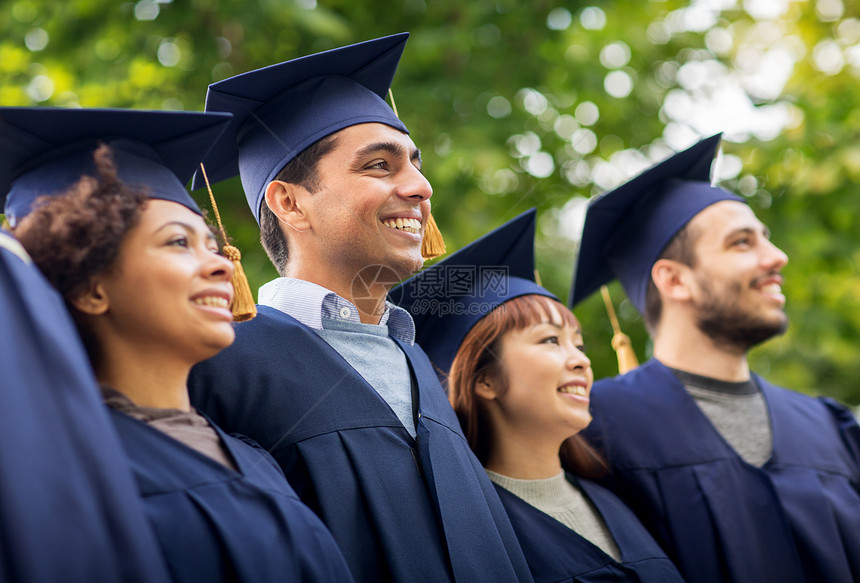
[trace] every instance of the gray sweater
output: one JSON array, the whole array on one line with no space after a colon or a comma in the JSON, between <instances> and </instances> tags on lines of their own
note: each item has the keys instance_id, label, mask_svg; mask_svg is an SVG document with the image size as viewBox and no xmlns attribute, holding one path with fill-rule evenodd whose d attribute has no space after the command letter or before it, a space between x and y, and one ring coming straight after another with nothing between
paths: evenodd
<instances>
[{"instance_id":1,"label":"gray sweater","mask_svg":"<svg viewBox=\"0 0 860 583\"><path fill-rule=\"evenodd\" d=\"M566 526L602 550L616 561L620 561L621 557L620 552L608 528L598 511L579 488L566 479L564 472L550 478L529 480L512 478L487 470L490 480Z\"/></svg>"}]
</instances>

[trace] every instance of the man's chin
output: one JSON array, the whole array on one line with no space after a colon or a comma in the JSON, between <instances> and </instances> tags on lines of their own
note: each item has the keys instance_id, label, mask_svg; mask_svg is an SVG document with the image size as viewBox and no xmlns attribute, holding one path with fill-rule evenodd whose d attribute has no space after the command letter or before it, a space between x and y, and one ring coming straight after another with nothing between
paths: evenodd
<instances>
[{"instance_id":1,"label":"man's chin","mask_svg":"<svg viewBox=\"0 0 860 583\"><path fill-rule=\"evenodd\" d=\"M394 267L395 271L397 271L401 277L401 279L405 279L419 272L424 266L425 261L419 252L417 255L408 259L403 261L400 265Z\"/></svg>"},{"instance_id":2,"label":"man's chin","mask_svg":"<svg viewBox=\"0 0 860 583\"><path fill-rule=\"evenodd\" d=\"M774 337L784 334L788 327L788 318L783 313L782 317L769 321L742 321L721 319L705 320L699 320L698 325L699 329L710 338L717 345L733 351L739 351L746 352Z\"/></svg>"}]
</instances>

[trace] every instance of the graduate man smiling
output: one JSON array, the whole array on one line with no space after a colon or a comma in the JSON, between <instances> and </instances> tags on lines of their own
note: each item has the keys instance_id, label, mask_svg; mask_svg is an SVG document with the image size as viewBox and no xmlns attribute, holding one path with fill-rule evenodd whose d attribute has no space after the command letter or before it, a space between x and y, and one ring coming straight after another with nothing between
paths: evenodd
<instances>
[{"instance_id":1,"label":"graduate man smiling","mask_svg":"<svg viewBox=\"0 0 860 583\"><path fill-rule=\"evenodd\" d=\"M421 247L429 217L432 188L422 173L420 153L400 119L384 101L408 35L400 34L304 57L234 77L210 86L206 110L233 112L235 125L213 149L206 165L216 181L239 172L252 211L260 224L262 242L281 276L260 289L258 317L237 327L237 343L191 373L192 400L227 430L249 434L272 453L303 500L319 514L338 542L358 582L530 581L528 567L498 496L471 451L429 361L414 341L415 328L409 313L384 300L391 286L422 267Z\"/></svg>"},{"instance_id":2,"label":"graduate man smiling","mask_svg":"<svg viewBox=\"0 0 860 583\"><path fill-rule=\"evenodd\" d=\"M589 204L570 302L574 305L610 279L619 279L631 301L643 314L653 340L653 359L627 374L594 383L591 402L594 421L585 433L611 463L613 489L628 503L690 582L836 582L856 580L860 571L860 429L849 411L827 398L816 399L775 386L750 371L746 355L751 348L784 331L788 324L781 285L788 256L770 241L770 233L742 198L709 184L709 170L720 139L717 134L677 154Z\"/></svg>"}]
</instances>

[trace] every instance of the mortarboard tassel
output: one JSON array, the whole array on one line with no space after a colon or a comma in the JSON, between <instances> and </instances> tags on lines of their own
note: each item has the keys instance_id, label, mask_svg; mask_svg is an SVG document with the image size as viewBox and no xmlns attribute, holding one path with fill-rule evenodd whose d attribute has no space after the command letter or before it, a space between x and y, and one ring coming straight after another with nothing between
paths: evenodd
<instances>
[{"instance_id":1,"label":"mortarboard tassel","mask_svg":"<svg viewBox=\"0 0 860 583\"><path fill-rule=\"evenodd\" d=\"M436 258L446 253L446 248L443 237L431 212L428 218L425 228L425 232L422 240L421 253L425 260Z\"/></svg>"},{"instance_id":2,"label":"mortarboard tassel","mask_svg":"<svg viewBox=\"0 0 860 583\"><path fill-rule=\"evenodd\" d=\"M231 309L235 321L240 322L250 320L256 316L257 311L247 278L241 263L241 253L236 247L229 244L227 238L208 178L203 164L201 163L201 169L224 243L222 250L225 256L233 262L234 270L231 280L234 290L234 297Z\"/></svg>"},{"instance_id":3,"label":"mortarboard tassel","mask_svg":"<svg viewBox=\"0 0 860 583\"><path fill-rule=\"evenodd\" d=\"M428 218L422 242L421 251L422 257L426 260L433 259L446 253L446 248L443 237L431 212ZM394 114L399 118L398 113L391 88L389 88L389 97Z\"/></svg>"},{"instance_id":4,"label":"mortarboard tassel","mask_svg":"<svg viewBox=\"0 0 860 583\"><path fill-rule=\"evenodd\" d=\"M611 342L611 344L616 353L618 362L619 373L623 374L639 366L639 364L629 337L621 331L607 287L603 284L601 291L614 332Z\"/></svg>"}]
</instances>

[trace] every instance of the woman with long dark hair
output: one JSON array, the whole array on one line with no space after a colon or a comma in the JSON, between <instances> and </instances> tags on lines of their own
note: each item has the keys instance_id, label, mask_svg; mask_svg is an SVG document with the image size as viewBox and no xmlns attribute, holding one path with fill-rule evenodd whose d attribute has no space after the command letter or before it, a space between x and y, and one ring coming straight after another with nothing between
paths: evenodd
<instances>
[{"instance_id":1,"label":"woman with long dark hair","mask_svg":"<svg viewBox=\"0 0 860 583\"><path fill-rule=\"evenodd\" d=\"M589 398L593 375L577 318L550 293L534 282L533 257L534 211L529 211L406 282L392 294L415 317L419 340L440 373L447 378L447 393L469 443L494 484L512 522L536 582L587 581L647 581L664 583L682 580L678 572L631 511L613 495L590 479L606 473L602 458L577 434L590 423ZM450 283L456 278L458 293L452 296Z\"/></svg>"}]
</instances>

